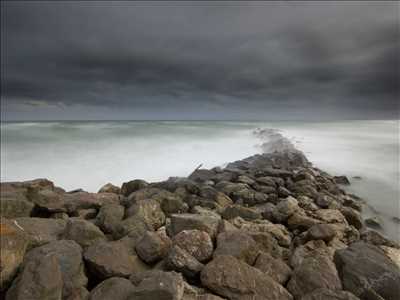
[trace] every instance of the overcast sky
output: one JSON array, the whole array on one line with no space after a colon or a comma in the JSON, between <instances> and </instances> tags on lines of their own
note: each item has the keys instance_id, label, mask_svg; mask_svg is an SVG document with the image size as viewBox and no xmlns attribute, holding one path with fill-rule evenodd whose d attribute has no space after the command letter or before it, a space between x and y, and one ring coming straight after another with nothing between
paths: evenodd
<instances>
[{"instance_id":1,"label":"overcast sky","mask_svg":"<svg viewBox=\"0 0 400 300\"><path fill-rule=\"evenodd\" d=\"M400 69L399 2L291 2L287 1L277 2L146 2L88 1L51 2L29 1L1 1L1 104L3 120L114 119L205 119L273 120L399 118L399 75Z\"/></svg>"}]
</instances>

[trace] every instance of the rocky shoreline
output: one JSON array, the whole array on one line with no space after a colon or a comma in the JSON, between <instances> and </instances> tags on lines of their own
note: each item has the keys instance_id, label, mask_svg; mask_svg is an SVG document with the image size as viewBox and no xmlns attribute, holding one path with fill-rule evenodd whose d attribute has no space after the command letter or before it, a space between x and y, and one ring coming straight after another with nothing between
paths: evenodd
<instances>
[{"instance_id":1,"label":"rocky shoreline","mask_svg":"<svg viewBox=\"0 0 400 300\"><path fill-rule=\"evenodd\" d=\"M120 188L108 183L95 194L79 190L67 192L45 179L22 182L1 182L1 246L0 277L1 299L14 300L96 300L111 299L115 300L158 299L166 300L271 299L335 300L376 299L396 300L400 298L400 246L376 231L367 228L361 216L362 199L345 191L342 185L350 183L345 176L332 176L313 166L304 155L278 133L259 129L256 134L269 136L269 140L261 146L267 153L255 155L229 164L225 168L197 169L186 178L173 177L163 182L149 183L138 179L124 183Z\"/></svg>"}]
</instances>

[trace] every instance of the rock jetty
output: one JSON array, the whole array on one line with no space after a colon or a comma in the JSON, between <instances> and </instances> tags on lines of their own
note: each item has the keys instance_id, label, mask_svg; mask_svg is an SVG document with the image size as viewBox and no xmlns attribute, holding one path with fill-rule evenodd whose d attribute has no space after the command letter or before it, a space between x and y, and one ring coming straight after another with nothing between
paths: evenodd
<instances>
[{"instance_id":1,"label":"rock jetty","mask_svg":"<svg viewBox=\"0 0 400 300\"><path fill-rule=\"evenodd\" d=\"M400 246L376 231L368 228L361 216L362 202L359 197L346 193L342 186L350 183L345 176L332 176L312 165L303 154L273 132L273 144L264 144L263 149L270 152L253 156L228 164L225 168L197 169L186 178L174 177L162 182L149 183L139 179L128 181L119 187L107 183L96 194L78 190L67 192L46 179L1 183L1 246L0 277L1 299L12 300L204 300L232 299L236 300L313 300L400 299ZM258 130L257 135L272 134L267 131Z\"/></svg>"}]
</instances>

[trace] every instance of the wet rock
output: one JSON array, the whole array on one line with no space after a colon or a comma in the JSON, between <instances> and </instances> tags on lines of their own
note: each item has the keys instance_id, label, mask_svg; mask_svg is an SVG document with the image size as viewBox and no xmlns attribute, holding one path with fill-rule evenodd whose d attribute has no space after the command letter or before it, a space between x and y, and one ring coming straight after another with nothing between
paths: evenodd
<instances>
[{"instance_id":1,"label":"wet rock","mask_svg":"<svg viewBox=\"0 0 400 300\"><path fill-rule=\"evenodd\" d=\"M213 216L193 214L189 214L185 213L186 214L175 214L171 215L171 224L166 228L170 236L174 236L183 230L190 230L195 229L207 232L211 238L215 238L218 231L218 226L220 221L221 220Z\"/></svg>"},{"instance_id":2,"label":"wet rock","mask_svg":"<svg viewBox=\"0 0 400 300\"><path fill-rule=\"evenodd\" d=\"M84 258L91 273L100 279L104 279L116 276L119 277L128 277L135 271L146 271L148 268L138 257L135 252L133 247L131 247L122 241L116 241L110 242L102 241L87 248L84 253Z\"/></svg>"},{"instance_id":3,"label":"wet rock","mask_svg":"<svg viewBox=\"0 0 400 300\"><path fill-rule=\"evenodd\" d=\"M130 207L128 208L126 213L127 217L138 215L148 224L152 226L154 230L156 230L165 224L165 215L162 210L157 200L151 199L145 200L140 200L135 203Z\"/></svg>"},{"instance_id":4,"label":"wet rock","mask_svg":"<svg viewBox=\"0 0 400 300\"><path fill-rule=\"evenodd\" d=\"M29 243L29 238L25 232L14 223L14 222L3 217L0 221L0 243L1 247L0 256L0 291L3 291L8 288L9 285L16 274L23 260L27 247Z\"/></svg>"},{"instance_id":5,"label":"wet rock","mask_svg":"<svg viewBox=\"0 0 400 300\"><path fill-rule=\"evenodd\" d=\"M182 249L186 251L200 262L204 262L209 260L212 256L214 250L212 241L210 236L207 232L198 230L184 230L175 235L173 239L173 243L178 246Z\"/></svg>"},{"instance_id":6,"label":"wet rock","mask_svg":"<svg viewBox=\"0 0 400 300\"><path fill-rule=\"evenodd\" d=\"M388 239L380 233L374 230L367 230L361 233L361 239L365 242L373 245L380 246L382 246L381 245L400 249L400 245L397 243Z\"/></svg>"},{"instance_id":7,"label":"wet rock","mask_svg":"<svg viewBox=\"0 0 400 300\"><path fill-rule=\"evenodd\" d=\"M125 196L128 196L134 192L135 192L148 186L148 184L146 181L138 179L123 183L121 187L120 193Z\"/></svg>"},{"instance_id":8,"label":"wet rock","mask_svg":"<svg viewBox=\"0 0 400 300\"><path fill-rule=\"evenodd\" d=\"M60 268L54 253L48 257L39 257L35 260L31 260L25 263L23 271L21 273L7 292L5 300L12 300L16 299L21 300L61 300L62 298L63 282Z\"/></svg>"},{"instance_id":9,"label":"wet rock","mask_svg":"<svg viewBox=\"0 0 400 300\"><path fill-rule=\"evenodd\" d=\"M391 247L383 246L378 247L383 250L383 251L386 255L387 256L400 268L400 249L395 248Z\"/></svg>"},{"instance_id":10,"label":"wet rock","mask_svg":"<svg viewBox=\"0 0 400 300\"><path fill-rule=\"evenodd\" d=\"M322 289L317 289L310 293L302 297L301 300L360 300L359 298L355 296L351 293L346 291L338 291L340 290L335 291L324 288L320 288Z\"/></svg>"},{"instance_id":11,"label":"wet rock","mask_svg":"<svg viewBox=\"0 0 400 300\"><path fill-rule=\"evenodd\" d=\"M259 300L263 299L272 300L286 300L293 299L286 289L271 278L259 270L231 256L226 256L224 255L215 257L212 261L205 266L201 273L201 281L203 285L215 293L229 299L238 300Z\"/></svg>"},{"instance_id":12,"label":"wet rock","mask_svg":"<svg viewBox=\"0 0 400 300\"><path fill-rule=\"evenodd\" d=\"M259 253L259 249L258 245L252 237L248 233L240 231L232 231L228 232L220 233L217 238L217 246L213 254L214 258L221 255L228 255L232 256L249 264L249 265L253 265Z\"/></svg>"},{"instance_id":13,"label":"wet rock","mask_svg":"<svg viewBox=\"0 0 400 300\"><path fill-rule=\"evenodd\" d=\"M176 271L183 274L186 278L194 278L200 273L204 266L202 264L186 251L182 249L178 246L174 245L169 251L167 256L165 260L165 268L168 270Z\"/></svg>"},{"instance_id":14,"label":"wet rock","mask_svg":"<svg viewBox=\"0 0 400 300\"><path fill-rule=\"evenodd\" d=\"M96 218L96 223L101 229L104 233L106 233L111 234L115 232L119 223L123 218L124 216L125 210L123 206L118 204L106 204L101 207L98 214Z\"/></svg>"},{"instance_id":15,"label":"wet rock","mask_svg":"<svg viewBox=\"0 0 400 300\"><path fill-rule=\"evenodd\" d=\"M151 232L147 231L141 240L139 240L136 246L136 251L140 258L145 262L149 264L155 263L159 261L165 257L171 245L171 240L166 236L164 236L155 232Z\"/></svg>"},{"instance_id":16,"label":"wet rock","mask_svg":"<svg viewBox=\"0 0 400 300\"><path fill-rule=\"evenodd\" d=\"M316 224L309 229L306 234L306 240L322 240L326 242L328 242L334 238L335 236L335 232L330 225L326 224Z\"/></svg>"},{"instance_id":17,"label":"wet rock","mask_svg":"<svg viewBox=\"0 0 400 300\"><path fill-rule=\"evenodd\" d=\"M339 290L343 288L334 263L326 256L320 255L315 255L317 256L305 258L295 270L287 286L288 289L296 299L299 298L320 288L324 288L332 290Z\"/></svg>"},{"instance_id":18,"label":"wet rock","mask_svg":"<svg viewBox=\"0 0 400 300\"><path fill-rule=\"evenodd\" d=\"M254 267L260 270L269 276L277 282L283 285L288 281L292 273L291 269L286 263L279 259L274 258L270 254L266 253L260 253L255 262Z\"/></svg>"},{"instance_id":19,"label":"wet rock","mask_svg":"<svg viewBox=\"0 0 400 300\"><path fill-rule=\"evenodd\" d=\"M334 176L333 178L336 183L339 184L346 185L350 185L350 182L346 176Z\"/></svg>"},{"instance_id":20,"label":"wet rock","mask_svg":"<svg viewBox=\"0 0 400 300\"><path fill-rule=\"evenodd\" d=\"M369 293L369 289L387 300L393 300L397 299L400 292L400 271L396 264L391 260L377 247L363 242L358 242L352 244L346 249L336 251L334 259L336 265L343 283L343 287L357 296L364 299Z\"/></svg>"},{"instance_id":21,"label":"wet rock","mask_svg":"<svg viewBox=\"0 0 400 300\"><path fill-rule=\"evenodd\" d=\"M132 294L134 290L134 286L128 279L117 277L113 277L103 281L93 289L90 293L89 300L107 300L111 299L116 300L125 300Z\"/></svg>"},{"instance_id":22,"label":"wet rock","mask_svg":"<svg viewBox=\"0 0 400 300\"><path fill-rule=\"evenodd\" d=\"M246 220L250 220L261 219L262 217L260 213L255 210L251 208L244 207L240 205L231 205L226 208L222 214L223 219L232 219L239 216L240 217Z\"/></svg>"},{"instance_id":23,"label":"wet rock","mask_svg":"<svg viewBox=\"0 0 400 300\"><path fill-rule=\"evenodd\" d=\"M81 247L85 248L92 245L97 242L106 239L104 234L97 226L92 223L88 221L76 218L70 218L67 222L67 226L66 226L63 238L65 239L72 240L76 241Z\"/></svg>"},{"instance_id":24,"label":"wet rock","mask_svg":"<svg viewBox=\"0 0 400 300\"><path fill-rule=\"evenodd\" d=\"M108 183L103 186L102 186L98 192L99 193L111 193L120 194L121 190L120 188L110 183Z\"/></svg>"},{"instance_id":25,"label":"wet rock","mask_svg":"<svg viewBox=\"0 0 400 300\"><path fill-rule=\"evenodd\" d=\"M14 223L26 233L30 236L30 247L36 247L48 243L48 242L57 240L62 238L64 231L66 227L66 220L56 219L34 218L17 218Z\"/></svg>"},{"instance_id":26,"label":"wet rock","mask_svg":"<svg viewBox=\"0 0 400 300\"><path fill-rule=\"evenodd\" d=\"M347 221L350 225L352 225L359 230L360 229L363 227L363 221L360 213L353 209L349 207L343 207L340 211L345 217Z\"/></svg>"},{"instance_id":27,"label":"wet rock","mask_svg":"<svg viewBox=\"0 0 400 300\"><path fill-rule=\"evenodd\" d=\"M376 217L373 217L365 219L365 224L370 227L375 228L382 228L382 223L379 217L375 216Z\"/></svg>"},{"instance_id":28,"label":"wet rock","mask_svg":"<svg viewBox=\"0 0 400 300\"><path fill-rule=\"evenodd\" d=\"M152 272L139 283L135 290L127 300L149 300L153 299L174 300L181 300L183 296L184 290L184 281L181 274L173 272Z\"/></svg>"}]
</instances>

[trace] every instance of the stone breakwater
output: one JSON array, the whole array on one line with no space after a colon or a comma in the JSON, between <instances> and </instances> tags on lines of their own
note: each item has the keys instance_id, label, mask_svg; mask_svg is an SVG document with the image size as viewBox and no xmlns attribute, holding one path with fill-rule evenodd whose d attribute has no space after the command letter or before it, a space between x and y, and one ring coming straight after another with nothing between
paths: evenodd
<instances>
[{"instance_id":1,"label":"stone breakwater","mask_svg":"<svg viewBox=\"0 0 400 300\"><path fill-rule=\"evenodd\" d=\"M1 183L1 245L0 278L1 298L9 300L96 300L109 299L115 300L158 299L167 300L270 299L335 300L376 299L397 300L400 296L400 246L376 231L367 228L361 216L362 199L347 193L341 185L349 183L345 176L332 176L313 166L302 153L276 131L259 129L254 134L268 138L261 147L267 152L228 164L225 168L197 169L186 178L173 177L163 182L149 183L138 179L126 182L119 187L107 183L96 194L78 190L67 192L46 179Z\"/></svg>"}]
</instances>

